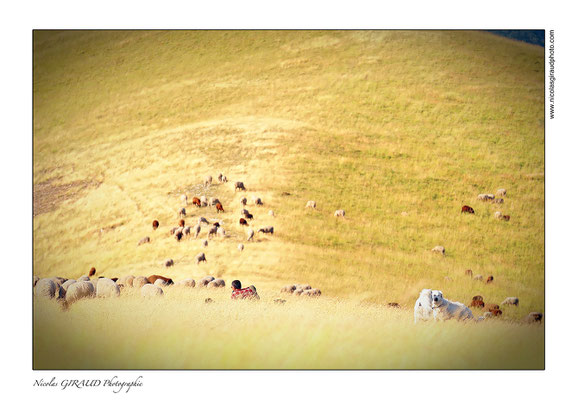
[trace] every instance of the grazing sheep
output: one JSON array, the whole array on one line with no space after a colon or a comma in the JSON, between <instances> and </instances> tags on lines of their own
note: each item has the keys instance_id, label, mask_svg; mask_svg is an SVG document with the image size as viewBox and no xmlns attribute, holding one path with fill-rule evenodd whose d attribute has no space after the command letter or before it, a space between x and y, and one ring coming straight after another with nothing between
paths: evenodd
<instances>
[{"instance_id":1,"label":"grazing sheep","mask_svg":"<svg viewBox=\"0 0 578 400\"><path fill-rule=\"evenodd\" d=\"M90 278L88 276L84 275L82 276L81 277L76 280L78 281L90 281Z\"/></svg>"},{"instance_id":2,"label":"grazing sheep","mask_svg":"<svg viewBox=\"0 0 578 400\"><path fill-rule=\"evenodd\" d=\"M218 181L221 182L222 180L223 174L221 173L219 173L218 177Z\"/></svg>"},{"instance_id":3,"label":"grazing sheep","mask_svg":"<svg viewBox=\"0 0 578 400\"><path fill-rule=\"evenodd\" d=\"M217 213L222 212L224 212L224 209L221 203L217 203L216 205L216 209Z\"/></svg>"},{"instance_id":4,"label":"grazing sheep","mask_svg":"<svg viewBox=\"0 0 578 400\"><path fill-rule=\"evenodd\" d=\"M195 286L195 280L193 279L186 279L175 283L175 287L187 287L194 288Z\"/></svg>"},{"instance_id":5,"label":"grazing sheep","mask_svg":"<svg viewBox=\"0 0 578 400\"><path fill-rule=\"evenodd\" d=\"M257 197L255 198L254 199L254 204L257 206L263 206L263 202L262 202L261 198Z\"/></svg>"},{"instance_id":6,"label":"grazing sheep","mask_svg":"<svg viewBox=\"0 0 578 400\"><path fill-rule=\"evenodd\" d=\"M511 220L510 219L510 216L508 215L503 215L502 220L507 221Z\"/></svg>"},{"instance_id":7,"label":"grazing sheep","mask_svg":"<svg viewBox=\"0 0 578 400\"><path fill-rule=\"evenodd\" d=\"M445 248L442 246L436 246L430 251L435 252L444 255L445 255Z\"/></svg>"},{"instance_id":8,"label":"grazing sheep","mask_svg":"<svg viewBox=\"0 0 578 400\"><path fill-rule=\"evenodd\" d=\"M497 211L494 213L494 217L497 219L501 219L503 216L503 214L499 211Z\"/></svg>"},{"instance_id":9,"label":"grazing sheep","mask_svg":"<svg viewBox=\"0 0 578 400\"><path fill-rule=\"evenodd\" d=\"M505 197L506 195L506 189L501 188L496 191L496 195L498 196Z\"/></svg>"},{"instance_id":10,"label":"grazing sheep","mask_svg":"<svg viewBox=\"0 0 578 400\"><path fill-rule=\"evenodd\" d=\"M473 275L473 271L470 269L469 269L465 271L465 275L472 277Z\"/></svg>"},{"instance_id":11,"label":"grazing sheep","mask_svg":"<svg viewBox=\"0 0 578 400\"><path fill-rule=\"evenodd\" d=\"M199 281L199 285L203 287L206 287L209 283L210 282L215 280L215 278L211 276L208 276L203 278Z\"/></svg>"},{"instance_id":12,"label":"grazing sheep","mask_svg":"<svg viewBox=\"0 0 578 400\"><path fill-rule=\"evenodd\" d=\"M120 289L118 285L112 280L107 278L101 278L97 281L96 288L96 297L116 297L120 296Z\"/></svg>"},{"instance_id":13,"label":"grazing sheep","mask_svg":"<svg viewBox=\"0 0 578 400\"><path fill-rule=\"evenodd\" d=\"M248 223L244 218L240 218L239 220L239 224L242 226L248 226Z\"/></svg>"},{"instance_id":14,"label":"grazing sheep","mask_svg":"<svg viewBox=\"0 0 578 400\"><path fill-rule=\"evenodd\" d=\"M310 285L306 284L295 284L296 290L310 290L312 287Z\"/></svg>"},{"instance_id":15,"label":"grazing sheep","mask_svg":"<svg viewBox=\"0 0 578 400\"><path fill-rule=\"evenodd\" d=\"M474 209L471 207L467 205L464 205L461 210L462 213L466 213L475 214Z\"/></svg>"},{"instance_id":16,"label":"grazing sheep","mask_svg":"<svg viewBox=\"0 0 578 400\"><path fill-rule=\"evenodd\" d=\"M161 287L149 283L141 287L140 292L142 297L151 297L162 296L164 293Z\"/></svg>"},{"instance_id":17,"label":"grazing sheep","mask_svg":"<svg viewBox=\"0 0 578 400\"><path fill-rule=\"evenodd\" d=\"M482 319L492 318L493 316L493 314L491 312L487 311L488 312L484 312Z\"/></svg>"},{"instance_id":18,"label":"grazing sheep","mask_svg":"<svg viewBox=\"0 0 578 400\"><path fill-rule=\"evenodd\" d=\"M258 232L262 233L266 233L273 234L274 232L274 227L270 226L266 227L265 227L258 230Z\"/></svg>"},{"instance_id":19,"label":"grazing sheep","mask_svg":"<svg viewBox=\"0 0 578 400\"><path fill-rule=\"evenodd\" d=\"M91 267L89 271L89 272L88 276L91 277L95 275L96 273L96 269L93 267Z\"/></svg>"},{"instance_id":20,"label":"grazing sheep","mask_svg":"<svg viewBox=\"0 0 578 400\"><path fill-rule=\"evenodd\" d=\"M502 204L504 203L504 199L502 198L496 198L492 200L492 203L498 204Z\"/></svg>"},{"instance_id":21,"label":"grazing sheep","mask_svg":"<svg viewBox=\"0 0 578 400\"><path fill-rule=\"evenodd\" d=\"M158 280L160 279L164 281L168 284L170 285L174 284L173 279L158 275L152 275L147 278L147 282L151 284L153 284Z\"/></svg>"},{"instance_id":22,"label":"grazing sheep","mask_svg":"<svg viewBox=\"0 0 578 400\"><path fill-rule=\"evenodd\" d=\"M481 275L477 275L473 277L473 280L483 281L483 276Z\"/></svg>"},{"instance_id":23,"label":"grazing sheep","mask_svg":"<svg viewBox=\"0 0 578 400\"><path fill-rule=\"evenodd\" d=\"M146 243L150 243L150 237L147 236L145 237L140 240L139 241L137 246L139 246Z\"/></svg>"},{"instance_id":24,"label":"grazing sheep","mask_svg":"<svg viewBox=\"0 0 578 400\"><path fill-rule=\"evenodd\" d=\"M334 214L335 217L345 217L345 211L341 209L340 210L336 210Z\"/></svg>"},{"instance_id":25,"label":"grazing sheep","mask_svg":"<svg viewBox=\"0 0 578 400\"><path fill-rule=\"evenodd\" d=\"M493 282L494 278L492 275L491 275L487 277L486 282L488 284Z\"/></svg>"},{"instance_id":26,"label":"grazing sheep","mask_svg":"<svg viewBox=\"0 0 578 400\"><path fill-rule=\"evenodd\" d=\"M196 225L192 228L192 232L194 236L195 240L197 238L201 230L201 227L199 222L197 225Z\"/></svg>"},{"instance_id":27,"label":"grazing sheep","mask_svg":"<svg viewBox=\"0 0 578 400\"><path fill-rule=\"evenodd\" d=\"M170 236L171 235L177 234L176 233L179 229L179 227L173 227L169 232Z\"/></svg>"},{"instance_id":28,"label":"grazing sheep","mask_svg":"<svg viewBox=\"0 0 578 400\"><path fill-rule=\"evenodd\" d=\"M481 201L487 201L492 200L496 197L492 194L479 194L477 198Z\"/></svg>"},{"instance_id":29,"label":"grazing sheep","mask_svg":"<svg viewBox=\"0 0 578 400\"><path fill-rule=\"evenodd\" d=\"M397 303L395 302L391 302L387 304L388 307L395 308L401 308L401 306Z\"/></svg>"},{"instance_id":30,"label":"grazing sheep","mask_svg":"<svg viewBox=\"0 0 578 400\"><path fill-rule=\"evenodd\" d=\"M499 305L492 303L488 303L490 304L486 304L484 310L489 311L495 310L499 310L500 309Z\"/></svg>"},{"instance_id":31,"label":"grazing sheep","mask_svg":"<svg viewBox=\"0 0 578 400\"><path fill-rule=\"evenodd\" d=\"M225 229L222 227L218 227L217 232L217 236L221 237L225 237L226 235Z\"/></svg>"},{"instance_id":32,"label":"grazing sheep","mask_svg":"<svg viewBox=\"0 0 578 400\"><path fill-rule=\"evenodd\" d=\"M241 190L246 191L246 189L243 182L237 181L239 182L235 182L235 191L237 191L237 189Z\"/></svg>"},{"instance_id":33,"label":"grazing sheep","mask_svg":"<svg viewBox=\"0 0 578 400\"><path fill-rule=\"evenodd\" d=\"M66 291L67 291L69 286L77 281L73 279L69 279L62 284L62 288Z\"/></svg>"},{"instance_id":34,"label":"grazing sheep","mask_svg":"<svg viewBox=\"0 0 578 400\"><path fill-rule=\"evenodd\" d=\"M45 278L39 280L35 286L34 292L37 297L42 297L51 299L54 298L57 293L57 289L59 286L49 278Z\"/></svg>"},{"instance_id":35,"label":"grazing sheep","mask_svg":"<svg viewBox=\"0 0 578 400\"><path fill-rule=\"evenodd\" d=\"M215 222L214 224L213 222L213 226L217 227L218 228L221 226L219 222Z\"/></svg>"},{"instance_id":36,"label":"grazing sheep","mask_svg":"<svg viewBox=\"0 0 578 400\"><path fill-rule=\"evenodd\" d=\"M159 227L159 223L158 220L154 220L152 224L153 230L155 230Z\"/></svg>"},{"instance_id":37,"label":"grazing sheep","mask_svg":"<svg viewBox=\"0 0 578 400\"><path fill-rule=\"evenodd\" d=\"M92 282L84 281L77 281L69 286L66 292L66 302L69 304L84 298L92 298L95 294L95 290L94 286Z\"/></svg>"},{"instance_id":38,"label":"grazing sheep","mask_svg":"<svg viewBox=\"0 0 578 400\"><path fill-rule=\"evenodd\" d=\"M470 305L470 307L475 308L484 308L485 305L483 301L481 300L473 299Z\"/></svg>"},{"instance_id":39,"label":"grazing sheep","mask_svg":"<svg viewBox=\"0 0 578 400\"><path fill-rule=\"evenodd\" d=\"M135 277L132 275L126 275L128 276L121 277L117 282L117 284L126 286L127 287L133 287L133 285Z\"/></svg>"},{"instance_id":40,"label":"grazing sheep","mask_svg":"<svg viewBox=\"0 0 578 400\"><path fill-rule=\"evenodd\" d=\"M210 186L212 183L212 175L211 177L210 175L205 177L205 186Z\"/></svg>"},{"instance_id":41,"label":"grazing sheep","mask_svg":"<svg viewBox=\"0 0 578 400\"><path fill-rule=\"evenodd\" d=\"M182 229L178 230L175 234L175 238L178 242L179 241L182 239L183 235L183 230Z\"/></svg>"},{"instance_id":42,"label":"grazing sheep","mask_svg":"<svg viewBox=\"0 0 578 400\"><path fill-rule=\"evenodd\" d=\"M211 298L206 298L204 302L206 303L204 304L209 304L214 303L214 300Z\"/></svg>"},{"instance_id":43,"label":"grazing sheep","mask_svg":"<svg viewBox=\"0 0 578 400\"><path fill-rule=\"evenodd\" d=\"M188 236L189 235L190 235L191 230L191 226L186 226L183 230L183 234Z\"/></svg>"},{"instance_id":44,"label":"grazing sheep","mask_svg":"<svg viewBox=\"0 0 578 400\"><path fill-rule=\"evenodd\" d=\"M254 232L255 233L252 229L249 229L247 232L248 236L247 237L247 241L249 241L253 240L254 236Z\"/></svg>"},{"instance_id":45,"label":"grazing sheep","mask_svg":"<svg viewBox=\"0 0 578 400\"><path fill-rule=\"evenodd\" d=\"M251 220L253 219L253 215L249 213L248 212L245 216L246 219Z\"/></svg>"},{"instance_id":46,"label":"grazing sheep","mask_svg":"<svg viewBox=\"0 0 578 400\"><path fill-rule=\"evenodd\" d=\"M316 288L311 288L313 289L309 289L303 290L302 296L303 295L304 295L312 297L317 297L321 295L321 291L320 290Z\"/></svg>"},{"instance_id":47,"label":"grazing sheep","mask_svg":"<svg viewBox=\"0 0 578 400\"><path fill-rule=\"evenodd\" d=\"M244 207L247 203L247 199L248 198L244 197L242 198L241 198L240 202Z\"/></svg>"},{"instance_id":48,"label":"grazing sheep","mask_svg":"<svg viewBox=\"0 0 578 400\"><path fill-rule=\"evenodd\" d=\"M538 312L530 312L527 316L523 318L523 322L528 323L541 323L543 318L543 314Z\"/></svg>"},{"instance_id":49,"label":"grazing sheep","mask_svg":"<svg viewBox=\"0 0 578 400\"><path fill-rule=\"evenodd\" d=\"M481 295L477 295L473 297L472 300L476 300L483 301L483 297Z\"/></svg>"},{"instance_id":50,"label":"grazing sheep","mask_svg":"<svg viewBox=\"0 0 578 400\"><path fill-rule=\"evenodd\" d=\"M508 297L500 304L505 305L513 305L518 306L519 304L519 299L516 297Z\"/></svg>"},{"instance_id":51,"label":"grazing sheep","mask_svg":"<svg viewBox=\"0 0 578 400\"><path fill-rule=\"evenodd\" d=\"M306 205L306 206L304 207L309 208L315 209L316 207L316 202L312 200L309 200Z\"/></svg>"},{"instance_id":52,"label":"grazing sheep","mask_svg":"<svg viewBox=\"0 0 578 400\"><path fill-rule=\"evenodd\" d=\"M133 281L132 286L135 288L140 288L146 284L149 283L147 278L143 276L138 276L133 279Z\"/></svg>"},{"instance_id":53,"label":"grazing sheep","mask_svg":"<svg viewBox=\"0 0 578 400\"><path fill-rule=\"evenodd\" d=\"M299 288L297 289L294 291L293 290L293 295L299 296L303 293L303 289Z\"/></svg>"},{"instance_id":54,"label":"grazing sheep","mask_svg":"<svg viewBox=\"0 0 578 400\"><path fill-rule=\"evenodd\" d=\"M201 200L197 197L193 197L192 202L192 204L200 208L201 206Z\"/></svg>"},{"instance_id":55,"label":"grazing sheep","mask_svg":"<svg viewBox=\"0 0 578 400\"><path fill-rule=\"evenodd\" d=\"M172 259L168 259L164 262L164 266L166 267L170 267L174 265L174 261Z\"/></svg>"},{"instance_id":56,"label":"grazing sheep","mask_svg":"<svg viewBox=\"0 0 578 400\"><path fill-rule=\"evenodd\" d=\"M186 210L185 208L181 208L178 213L178 218L181 218L186 216Z\"/></svg>"},{"instance_id":57,"label":"grazing sheep","mask_svg":"<svg viewBox=\"0 0 578 400\"><path fill-rule=\"evenodd\" d=\"M198 222L198 224L203 223L207 224L207 225L209 224L208 220L204 217L200 216L202 217L199 217Z\"/></svg>"},{"instance_id":58,"label":"grazing sheep","mask_svg":"<svg viewBox=\"0 0 578 400\"><path fill-rule=\"evenodd\" d=\"M181 202L182 202L186 205L188 205L188 198L186 194L182 194L180 198L181 198Z\"/></svg>"},{"instance_id":59,"label":"grazing sheep","mask_svg":"<svg viewBox=\"0 0 578 400\"><path fill-rule=\"evenodd\" d=\"M228 178L224 175L223 176L221 182L224 183L228 182Z\"/></svg>"},{"instance_id":60,"label":"grazing sheep","mask_svg":"<svg viewBox=\"0 0 578 400\"><path fill-rule=\"evenodd\" d=\"M206 197L206 195L205 197L204 195L200 197L200 201L202 206L205 207L208 205L208 201Z\"/></svg>"},{"instance_id":61,"label":"grazing sheep","mask_svg":"<svg viewBox=\"0 0 578 400\"><path fill-rule=\"evenodd\" d=\"M503 313L503 311L498 309L493 309L489 311L493 314L491 315L497 317L502 315Z\"/></svg>"},{"instance_id":62,"label":"grazing sheep","mask_svg":"<svg viewBox=\"0 0 578 400\"><path fill-rule=\"evenodd\" d=\"M204 247L207 247L208 245L208 241L206 240L205 239L202 243L203 248Z\"/></svg>"},{"instance_id":63,"label":"grazing sheep","mask_svg":"<svg viewBox=\"0 0 578 400\"><path fill-rule=\"evenodd\" d=\"M242 252L244 250L244 246L242 243L238 245L238 250Z\"/></svg>"},{"instance_id":64,"label":"grazing sheep","mask_svg":"<svg viewBox=\"0 0 578 400\"><path fill-rule=\"evenodd\" d=\"M207 236L208 239L209 237L210 239L211 235L216 235L219 228L215 226L212 226L209 230Z\"/></svg>"},{"instance_id":65,"label":"grazing sheep","mask_svg":"<svg viewBox=\"0 0 578 400\"><path fill-rule=\"evenodd\" d=\"M296 285L285 285L281 290L281 292L286 292L291 293L296 290Z\"/></svg>"},{"instance_id":66,"label":"grazing sheep","mask_svg":"<svg viewBox=\"0 0 578 400\"><path fill-rule=\"evenodd\" d=\"M275 216L275 214L273 210L269 210L268 214L273 217Z\"/></svg>"},{"instance_id":67,"label":"grazing sheep","mask_svg":"<svg viewBox=\"0 0 578 400\"><path fill-rule=\"evenodd\" d=\"M241 215L246 217L246 216L250 214L249 211L243 208L241 211Z\"/></svg>"},{"instance_id":68,"label":"grazing sheep","mask_svg":"<svg viewBox=\"0 0 578 400\"><path fill-rule=\"evenodd\" d=\"M196 263L198 264L202 261L207 262L205 255L205 253L201 252L195 258Z\"/></svg>"},{"instance_id":69,"label":"grazing sheep","mask_svg":"<svg viewBox=\"0 0 578 400\"><path fill-rule=\"evenodd\" d=\"M208 288L214 288L225 287L225 281L222 279L216 279L214 280L209 282L207 285Z\"/></svg>"},{"instance_id":70,"label":"grazing sheep","mask_svg":"<svg viewBox=\"0 0 578 400\"><path fill-rule=\"evenodd\" d=\"M179 227L183 228L185 225L185 220L183 219L182 218L179 222Z\"/></svg>"}]
</instances>

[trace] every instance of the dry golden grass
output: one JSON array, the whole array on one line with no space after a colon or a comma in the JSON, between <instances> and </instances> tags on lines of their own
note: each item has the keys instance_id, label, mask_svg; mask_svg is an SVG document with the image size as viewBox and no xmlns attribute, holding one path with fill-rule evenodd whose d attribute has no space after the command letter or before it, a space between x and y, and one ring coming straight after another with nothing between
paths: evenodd
<instances>
[{"instance_id":1,"label":"dry golden grass","mask_svg":"<svg viewBox=\"0 0 578 400\"><path fill-rule=\"evenodd\" d=\"M410 311L395 313L381 308L388 302L398 302L409 311L422 287L442 289L448 298L466 303L476 294L496 304L508 296L520 297L520 307L504 312L505 324L490 322L512 353L486 351L487 360L469 360L454 368L508 367L531 358L526 367L536 368L536 341L543 329L512 324L531 311L544 311L544 166L542 49L480 32L327 31L321 32L39 32L34 33L34 183L37 188L48 182L56 188L75 187L65 196L55 189L58 199L34 218L34 275L77 278L95 266L98 275L110 276L162 274L177 280L208 275L255 285L268 303L284 284L303 282L320 288L328 299L307 319L321 323L319 335L353 344L356 334L363 345L358 364L346 365L347 355L356 350L345 344L337 350L338 368L405 368L402 355L380 363L383 347L370 351L379 333L412 338L399 348L412 356L411 368L429 368L432 364L419 365L420 342L429 328L413 327ZM177 242L167 233L176 223L182 193L219 197L227 213L188 205L186 223L193 226L199 215L222 222L229 236L210 240L206 250L199 239ZM308 368L304 356L278 367L261 358L250 365L238 361L238 349L202 366L164 360L158 367L222 368ZM241 197L260 196L266 205L246 207L256 216L250 228L274 225L275 236L259 235L240 254L236 246L245 239L245 230L238 225ZM46 345L62 327L36 322L35 362L45 367L65 361L46 356ZM50 319L66 318L79 321L92 312L103 322L108 301L97 300ZM480 338L492 329L449 324L447 338ZM279 325L280 341L294 337L278 308L257 307ZM493 193L502 186L509 191L503 206L477 202L477 193ZM348 339L335 330L343 324L358 324L376 335L367 337L355 328ZM126 360L133 368L155 366L148 346L140 359ZM123 313L139 312L138 301L123 296L118 302ZM496 280L489 286L463 276L467 268ZM100 362L112 367L126 365L112 352L104 352ZM167 315L176 315L183 305L168 298L162 301ZM311 368L328 368L329 351L322 351ZM513 217L507 224L491 217L497 209ZM141 322L155 328L166 322L165 316ZM247 193L233 192L234 181L245 181ZM438 244L447 247L445 258L429 251ZM195 265L194 256L204 250L209 262ZM517 347L519 333L526 329L531 340ZM472 205L476 215L460 215L462 204ZM338 220L332 216L336 208L346 209L346 218ZM126 353L125 338L114 336L113 342ZM318 210L305 210L306 200L317 200ZM223 172L231 182L216 184L217 173ZM187 331L179 327L171 335L184 339ZM163 260L173 258L176 266L166 271ZM209 173L215 179L209 188L201 184ZM143 236L151 236L151 244L136 246ZM156 232L150 226L154 218L162 224ZM200 324L195 334L211 336ZM122 332L123 317L114 325ZM257 313L242 308L258 321ZM333 315L324 326L323 316ZM192 310L204 310L204 302Z\"/></svg>"}]
</instances>

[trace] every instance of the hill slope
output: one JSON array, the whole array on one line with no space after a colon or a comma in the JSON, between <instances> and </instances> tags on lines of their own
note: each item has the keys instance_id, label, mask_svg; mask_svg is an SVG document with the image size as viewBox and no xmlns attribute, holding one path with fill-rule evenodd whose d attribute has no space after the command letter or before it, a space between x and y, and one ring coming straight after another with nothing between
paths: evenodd
<instances>
[{"instance_id":1,"label":"hill slope","mask_svg":"<svg viewBox=\"0 0 578 400\"><path fill-rule=\"evenodd\" d=\"M177 279L212 275L249 282L273 291L288 283L307 282L322 289L323 294L374 303L397 302L410 308L421 287L439 287L452 299L466 302L476 293L497 302L512 294L521 298L521 306L507 315L514 318L544 307L544 156L543 49L483 32L453 31L355 31L49 32L34 32L34 181L35 187L34 274L79 277L94 265L100 276L169 274ZM222 219L230 237L213 241L203 250L199 239L177 243L166 231L176 225L181 193L219 197L227 213L217 216L214 208L197 210L188 205L188 225L200 215ZM275 225L275 236L260 237L241 254L235 249L246 233L237 225L242 195L263 197L264 208L248 207L255 217L252 227ZM246 183L248 194L235 193L231 183L202 187L204 176L221 173ZM479 203L477 193L492 193L502 187L509 191L503 205ZM493 285L484 285L464 277L464 269L496 277ZM209 263L197 266L192 259L199 251L205 251ZM507 224L492 217L497 209L513 217ZM436 245L444 245L448 253L444 258L429 252ZM337 221L332 215L338 207L346 210L346 219ZM460 215L464 203L474 207L476 215ZM164 272L163 259L174 258L175 268ZM307 200L317 200L317 211L305 210ZM151 245L135 245L146 234L152 238ZM156 218L162 227L153 233L149 223Z\"/></svg>"}]
</instances>

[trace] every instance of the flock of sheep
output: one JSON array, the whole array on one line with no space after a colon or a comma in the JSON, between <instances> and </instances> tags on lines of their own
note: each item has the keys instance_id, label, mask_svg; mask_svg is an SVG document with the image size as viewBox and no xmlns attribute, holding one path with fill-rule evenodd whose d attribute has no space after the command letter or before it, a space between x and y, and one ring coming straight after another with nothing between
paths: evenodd
<instances>
[{"instance_id":1,"label":"flock of sheep","mask_svg":"<svg viewBox=\"0 0 578 400\"><path fill-rule=\"evenodd\" d=\"M54 298L62 301L65 306L84 298L99 297L118 297L123 289L129 287L138 289L143 297L160 296L164 294L163 288L170 285L181 287L194 288L197 284L194 279L186 279L175 283L172 279L159 275L152 275L148 277L128 275L119 279L102 277L94 280L95 269L91 268L88 275L84 275L77 279L68 279L57 277L41 279L35 275L33 283L35 295L39 297ZM198 238L202 230L202 223L207 226L207 239L202 242L204 247L208 247L208 239L214 236L227 237L222 221L211 223L201 215L194 226L186 225L187 210L183 207L178 211L179 225L170 229L169 234L174 236L177 241L181 241L184 237ZM216 208L217 213L225 213L224 208L219 199L212 197L208 199L204 196L194 197L190 203L187 194L182 194L180 200L187 206L191 204L199 208L212 206ZM483 309L485 313L481 319L500 316L503 312L498 304L485 304L481 295L475 295L469 307ZM281 292L294 295L315 297L321 295L321 291L306 284L294 284L282 287ZM198 287L215 288L226 287L225 280L208 276L198 281ZM248 226L248 221L255 218L246 208L248 198L244 197L239 201L242 207L239 222L241 227ZM497 204L504 204L505 189L499 189L496 193L498 197L491 194L480 194L477 198L481 201L491 201ZM534 312L525 317L525 321L542 321L543 314ZM508 297L500 304L518 306L520 300L516 297ZM207 262L206 254L202 252L193 257L196 263ZM259 229L257 233L274 234L274 226L267 226ZM484 281L483 275L474 275L472 270L468 269L465 274L475 280ZM234 191L246 191L244 183L237 180L234 184ZM249 228L246 232L246 241L254 241L255 230ZM448 302L465 308L462 314L471 316L471 311L462 303ZM445 247L436 245L431 251L445 255ZM511 217L498 211L495 214L496 218L508 221ZM471 206L463 205L462 213L476 214ZM139 246L152 242L147 235L138 242ZM167 269L175 265L173 259L168 259L163 263ZM264 206L260 197L253 197L253 203L257 206ZM306 203L306 208L316 209L317 203L311 200ZM341 209L335 211L334 217L345 217L345 211ZM218 177L218 182L225 183L229 180L221 173ZM204 182L205 186L210 186L213 180L211 176L207 176ZM153 230L159 229L160 223L155 219L152 224ZM492 283L495 278L491 275L485 279L487 284ZM244 243L238 243L238 251L244 251ZM399 303L389 303L390 307L400 308ZM275 299L275 303L283 304L286 300ZM275 216L274 212L270 210L268 215ZM213 302L209 297L206 302ZM446 276L447 281L452 279ZM420 295L425 291L433 292L425 289Z\"/></svg>"}]
</instances>

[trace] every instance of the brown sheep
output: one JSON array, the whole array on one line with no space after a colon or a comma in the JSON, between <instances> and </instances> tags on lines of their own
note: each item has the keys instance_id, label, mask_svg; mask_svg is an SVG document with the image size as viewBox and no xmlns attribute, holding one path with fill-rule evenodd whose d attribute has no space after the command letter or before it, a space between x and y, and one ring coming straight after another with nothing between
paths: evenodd
<instances>
[{"instance_id":1,"label":"brown sheep","mask_svg":"<svg viewBox=\"0 0 578 400\"><path fill-rule=\"evenodd\" d=\"M192 204L200 208L201 206L201 201L198 197L194 197L192 200Z\"/></svg>"},{"instance_id":2,"label":"brown sheep","mask_svg":"<svg viewBox=\"0 0 578 400\"><path fill-rule=\"evenodd\" d=\"M155 230L159 227L159 223L158 220L154 220L152 224L153 230Z\"/></svg>"},{"instance_id":3,"label":"brown sheep","mask_svg":"<svg viewBox=\"0 0 578 400\"><path fill-rule=\"evenodd\" d=\"M183 219L182 218L179 222L179 227L184 227L185 225L185 220Z\"/></svg>"},{"instance_id":4,"label":"brown sheep","mask_svg":"<svg viewBox=\"0 0 578 400\"><path fill-rule=\"evenodd\" d=\"M236 182L235 183L235 191L237 191L237 189L241 190L246 191L246 189L243 182L238 182L240 181Z\"/></svg>"},{"instance_id":5,"label":"brown sheep","mask_svg":"<svg viewBox=\"0 0 578 400\"><path fill-rule=\"evenodd\" d=\"M240 218L239 223L241 225L248 226L248 225L247 221L243 218Z\"/></svg>"},{"instance_id":6,"label":"brown sheep","mask_svg":"<svg viewBox=\"0 0 578 400\"><path fill-rule=\"evenodd\" d=\"M499 305L491 303L490 304L486 304L484 310L489 311L495 310L499 310Z\"/></svg>"},{"instance_id":7,"label":"brown sheep","mask_svg":"<svg viewBox=\"0 0 578 400\"><path fill-rule=\"evenodd\" d=\"M167 259L164 264L165 267L170 267L174 265L174 261L171 259Z\"/></svg>"},{"instance_id":8,"label":"brown sheep","mask_svg":"<svg viewBox=\"0 0 578 400\"><path fill-rule=\"evenodd\" d=\"M474 209L471 207L467 205L464 205L461 210L462 213L466 213L475 214Z\"/></svg>"},{"instance_id":9,"label":"brown sheep","mask_svg":"<svg viewBox=\"0 0 578 400\"><path fill-rule=\"evenodd\" d=\"M473 275L473 271L470 269L469 269L465 271L465 275L472 277Z\"/></svg>"},{"instance_id":10,"label":"brown sheep","mask_svg":"<svg viewBox=\"0 0 578 400\"><path fill-rule=\"evenodd\" d=\"M163 276L157 275L152 275L147 278L148 283L153 284L159 279L163 280L166 284L171 285L174 283L172 279Z\"/></svg>"},{"instance_id":11,"label":"brown sheep","mask_svg":"<svg viewBox=\"0 0 578 400\"><path fill-rule=\"evenodd\" d=\"M483 301L483 297L481 295L477 295L473 297L472 300L476 301L475 300Z\"/></svg>"},{"instance_id":12,"label":"brown sheep","mask_svg":"<svg viewBox=\"0 0 578 400\"><path fill-rule=\"evenodd\" d=\"M502 310L497 309L493 309L489 311L491 312L493 316L498 317L496 316L501 316L503 314Z\"/></svg>"},{"instance_id":13,"label":"brown sheep","mask_svg":"<svg viewBox=\"0 0 578 400\"><path fill-rule=\"evenodd\" d=\"M493 282L494 278L491 274L486 280L487 285L488 284Z\"/></svg>"},{"instance_id":14,"label":"brown sheep","mask_svg":"<svg viewBox=\"0 0 578 400\"><path fill-rule=\"evenodd\" d=\"M217 213L220 212L224 212L224 211L223 207L221 203L216 203L216 207Z\"/></svg>"},{"instance_id":15,"label":"brown sheep","mask_svg":"<svg viewBox=\"0 0 578 400\"><path fill-rule=\"evenodd\" d=\"M91 277L95 275L96 273L96 269L93 267L91 268L90 269L88 276Z\"/></svg>"},{"instance_id":16,"label":"brown sheep","mask_svg":"<svg viewBox=\"0 0 578 400\"><path fill-rule=\"evenodd\" d=\"M470 307L475 308L484 308L485 304L482 300L473 299L470 305Z\"/></svg>"}]
</instances>

